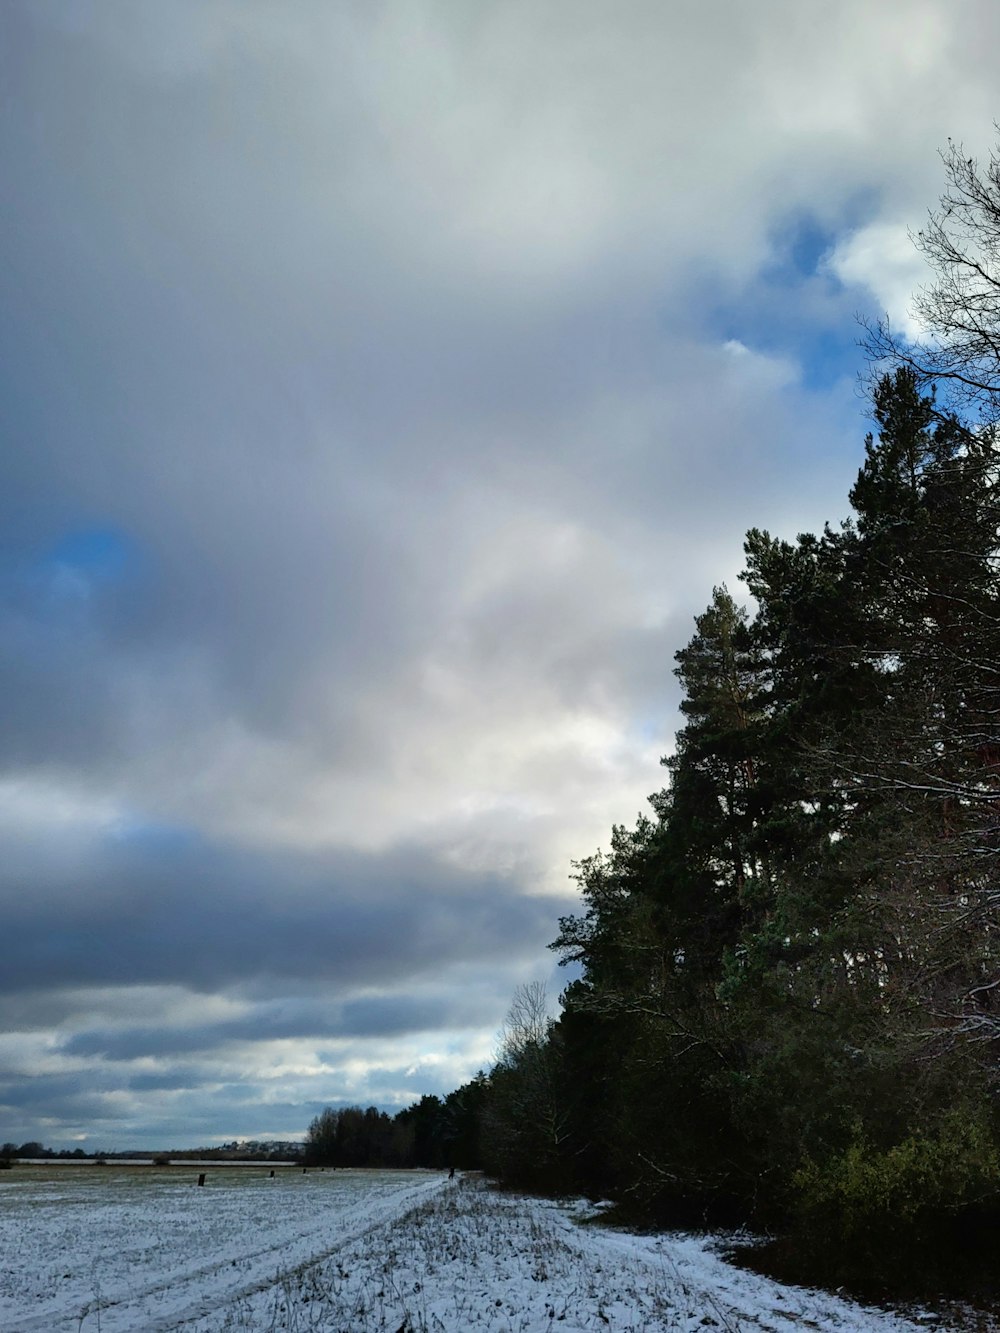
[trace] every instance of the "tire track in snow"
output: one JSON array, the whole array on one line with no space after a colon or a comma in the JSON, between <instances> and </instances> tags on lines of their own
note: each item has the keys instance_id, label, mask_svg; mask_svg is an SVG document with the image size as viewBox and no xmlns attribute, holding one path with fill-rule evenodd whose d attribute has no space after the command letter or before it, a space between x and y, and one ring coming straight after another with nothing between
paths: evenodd
<instances>
[{"instance_id":1,"label":"tire track in snow","mask_svg":"<svg viewBox=\"0 0 1000 1333\"><path fill-rule=\"evenodd\" d=\"M327 1233L324 1243L316 1249L316 1226L241 1256L241 1262L249 1261L257 1275L248 1278L246 1271L231 1272L235 1262L230 1258L172 1273L141 1287L58 1310L50 1310L7 1325L3 1333L58 1333L62 1329L85 1333L120 1333L169 1333L213 1314L220 1308L278 1285L291 1272L300 1272L338 1252L342 1247L378 1230L411 1210L420 1200L444 1188L445 1179L435 1176L372 1201L362 1191L357 1201L335 1214L336 1231ZM170 1308L157 1315L149 1310L145 1303L170 1294ZM198 1284L213 1286L211 1291L196 1295ZM188 1294L176 1299L184 1288L195 1288Z\"/></svg>"}]
</instances>

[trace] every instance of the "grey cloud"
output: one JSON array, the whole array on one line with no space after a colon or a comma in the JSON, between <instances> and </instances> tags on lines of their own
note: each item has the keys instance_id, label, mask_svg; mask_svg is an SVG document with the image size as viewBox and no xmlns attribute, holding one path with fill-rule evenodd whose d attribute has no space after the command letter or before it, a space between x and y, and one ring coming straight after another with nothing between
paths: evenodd
<instances>
[{"instance_id":1,"label":"grey cloud","mask_svg":"<svg viewBox=\"0 0 1000 1333\"><path fill-rule=\"evenodd\" d=\"M318 1043L334 1038L381 1038L487 1026L496 1021L497 998L469 994L464 998L415 995L406 990L405 976L391 995L340 1001L331 993L322 1000L298 1001L290 998L277 1004L258 1004L238 1019L180 1028L164 1026L90 1030L75 1033L61 1042L60 1051L66 1056L100 1056L113 1061L129 1061L144 1057L175 1057L200 1052L216 1051L232 1043L300 1039ZM161 1086L170 1086L173 1075L165 1074ZM128 1085L139 1087L133 1078Z\"/></svg>"},{"instance_id":2,"label":"grey cloud","mask_svg":"<svg viewBox=\"0 0 1000 1333\"><path fill-rule=\"evenodd\" d=\"M106 1079L174 1077L124 1068L138 1056L181 1057L176 1078L193 1080L194 1057L246 1040L372 1038L496 1022L503 986L545 956L563 901L525 892L554 882L654 788L676 718L672 658L715 583L738 572L742 531L752 523L790 534L841 514L864 429L844 351L818 369L816 346L852 318L855 299L829 273L782 268L792 222L832 238L873 219L919 223L940 186L935 149L950 134L977 149L990 130L1000 16L983 2L959 25L945 4L847 4L816 19L790 0L735 13L731 4L554 4L355 6L247 1L8 0L0 9L0 195L3 201L0 350L0 783L4 797L30 786L49 821L6 836L0 898L15 949L5 959L0 1015L12 1032L57 1032L63 1058L89 1062L98 1096ZM97 528L119 533L130 551L120 578L55 575L50 555L67 533ZM159 1014L151 991L130 1023L107 995L153 986L248 999L248 1018ZM162 1131L198 1137L238 1105L232 1090L208 1113L194 1083L182 1114L157 1109ZM64 828L59 801L82 796L115 815ZM411 1083L390 1063L369 1084L394 1094ZM274 1125L246 1089L246 1127ZM301 1122L308 1095L274 1113ZM476 992L466 965L495 981ZM59 1105L72 1090L39 1083ZM436 974L453 1001L424 989Z\"/></svg>"},{"instance_id":3,"label":"grey cloud","mask_svg":"<svg viewBox=\"0 0 1000 1333\"><path fill-rule=\"evenodd\" d=\"M379 857L345 853L311 857L253 854L201 844L164 850L153 838L146 847L110 842L74 873L59 865L46 892L24 897L19 879L0 883L6 925L19 941L3 972L3 989L37 988L45 977L64 986L178 983L211 989L262 976L317 979L332 985L396 983L470 957L484 958L543 946L557 907L550 899L512 895L509 884L486 874L475 879L433 859L418 848L403 848ZM44 883L45 850L39 846L37 881Z\"/></svg>"},{"instance_id":4,"label":"grey cloud","mask_svg":"<svg viewBox=\"0 0 1000 1333\"><path fill-rule=\"evenodd\" d=\"M5 1083L0 1079L0 1107L29 1114L50 1115L61 1120L99 1118L114 1114L114 1092L116 1088L112 1080L103 1078L99 1072L88 1076L85 1081L71 1075L42 1075L20 1079L14 1083Z\"/></svg>"},{"instance_id":5,"label":"grey cloud","mask_svg":"<svg viewBox=\"0 0 1000 1333\"><path fill-rule=\"evenodd\" d=\"M326 756L372 744L358 733L351 706L378 681L393 694L403 664L447 624L440 594L476 539L455 529L447 499L492 492L497 522L516 521L519 497L533 493L557 522L567 510L600 528L670 531L669 560L696 537L689 515L702 514L716 456L745 405L715 392L721 420L706 422L704 397L644 430L623 418L600 430L574 419L597 385L625 402L658 382L676 398L679 380L704 381L673 332L654 355L648 323L601 278L536 298L529 290L476 288L474 275L442 282L441 256L428 266L424 215L376 209L356 177L368 155L391 191L417 188L377 136L401 109L372 99L370 66L351 53L376 49L390 71L399 53L365 26L333 22L307 4L289 30L255 9L244 22L230 6L214 6L214 20L191 18L211 57L170 67L150 83L148 58L129 63L123 31L142 46L143 27L107 6L47 43L17 5L8 20L25 51L13 77L7 153L21 216L13 269L26 288L11 293L19 318L7 352L11 437L32 441L18 456L24 485L7 493L21 512L45 490L50 526L74 504L121 522L151 554L145 596L126 604L120 593L83 637L32 633L13 641L6 692L16 744L10 756L113 768L144 742L162 702L152 740L162 743L185 719L236 715L257 733L323 737ZM336 93L302 36L312 28L348 63ZM732 461L744 507L762 470L735 452ZM521 48L515 26L491 22L478 37ZM444 59L460 36L445 9L435 16ZM322 679L336 678L341 705L316 706ZM718 539L734 529L732 501L716 506ZM514 584L507 617L496 615L496 638L519 616ZM591 654L581 645L565 671L582 678ZM85 438L86 467L64 448L69 437ZM52 340L64 351L65 373L51 375ZM194 694L169 682L187 671L199 682ZM632 32L611 63L638 55ZM652 11L636 8L637 32L654 23ZM617 652L620 689L629 688L624 651ZM738 439L756 434L755 423L742 421ZM351 209L365 206L364 226L351 221ZM593 637L608 629L598 608ZM557 80L555 98L577 95ZM486 96L508 97L503 81Z\"/></svg>"},{"instance_id":6,"label":"grey cloud","mask_svg":"<svg viewBox=\"0 0 1000 1333\"><path fill-rule=\"evenodd\" d=\"M219 1126L239 1126L227 1138L239 1133L248 1138L263 1132L285 1131L282 1136L299 1137L323 1104L278 1101L256 1103L246 1086L212 1084L209 1101L196 1082L183 1080L160 1087L138 1083L124 1094L117 1086L113 1093L85 1091L64 1078L41 1078L6 1088L0 1085L0 1111L12 1141L21 1142L37 1136L31 1131L43 1116L47 1125L46 1142L75 1147L80 1137L80 1126L85 1127L87 1145L111 1150L209 1145L220 1137Z\"/></svg>"},{"instance_id":7,"label":"grey cloud","mask_svg":"<svg viewBox=\"0 0 1000 1333\"><path fill-rule=\"evenodd\" d=\"M123 1087L137 1094L161 1092L175 1092L179 1090L197 1090L208 1085L217 1085L217 1079L209 1064L202 1065L173 1063L168 1069L152 1072L131 1072L122 1081Z\"/></svg>"}]
</instances>

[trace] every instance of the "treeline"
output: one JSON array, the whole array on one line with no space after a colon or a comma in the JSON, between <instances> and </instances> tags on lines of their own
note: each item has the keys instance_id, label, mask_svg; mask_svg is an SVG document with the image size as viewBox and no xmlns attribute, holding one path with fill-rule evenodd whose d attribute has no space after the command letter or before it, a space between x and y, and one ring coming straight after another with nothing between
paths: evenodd
<instances>
[{"instance_id":1,"label":"treeline","mask_svg":"<svg viewBox=\"0 0 1000 1333\"><path fill-rule=\"evenodd\" d=\"M9 1162L20 1159L74 1159L86 1158L90 1155L81 1148L56 1150L47 1147L37 1141L27 1141L19 1145L7 1141L0 1146L0 1162Z\"/></svg>"},{"instance_id":2,"label":"treeline","mask_svg":"<svg viewBox=\"0 0 1000 1333\"><path fill-rule=\"evenodd\" d=\"M253 1161L296 1162L302 1157L302 1144L290 1141L263 1141L245 1140L217 1146L188 1149L171 1149L166 1152L156 1152L140 1150L108 1151L89 1151L79 1147L72 1149L52 1149L37 1141L28 1141L18 1145L8 1141L0 1146L0 1164L21 1160L115 1160L136 1161L161 1159L165 1161L219 1161L230 1162Z\"/></svg>"},{"instance_id":3,"label":"treeline","mask_svg":"<svg viewBox=\"0 0 1000 1333\"><path fill-rule=\"evenodd\" d=\"M585 913L563 921L556 948L583 968L548 1039L566 1095L559 1162L592 1188L615 1191L645 1217L692 1220L704 1215L768 1226L793 1225L800 1239L887 1261L960 1222L992 1220L1000 1195L1000 1121L997 1117L995 992L1000 986L996 853L1000 844L1000 604L996 575L1000 505L993 434L971 431L920 392L909 369L881 381L874 399L878 428L851 496L854 520L791 544L751 530L744 576L757 604L752 616L719 588L678 659L685 722L669 761L670 785L652 799L654 817L614 831L610 850L578 867Z\"/></svg>"},{"instance_id":4,"label":"treeline","mask_svg":"<svg viewBox=\"0 0 1000 1333\"><path fill-rule=\"evenodd\" d=\"M414 1167L471 1169L480 1167L480 1126L488 1082L483 1074L442 1099L430 1094L392 1117L374 1107L325 1108L310 1124L304 1146L304 1163L335 1167Z\"/></svg>"},{"instance_id":5,"label":"treeline","mask_svg":"<svg viewBox=\"0 0 1000 1333\"><path fill-rule=\"evenodd\" d=\"M563 920L554 949L581 969L550 1024L536 994L521 992L484 1103L484 1161L511 1183L613 1195L631 1216L652 1222L741 1222L794 1237L794 1253L835 1277L896 1277L903 1266L931 1272L935 1256L981 1256L1000 1228L1000 581L1000 447L994 427L1000 395L1000 165L995 157L984 175L956 149L946 156L950 191L921 242L942 272L922 311L930 322L937 289L942 317L926 345L896 344L885 326L877 330L876 350L896 361L872 385L873 418L847 522L787 542L755 528L746 535L744 579L755 601L746 609L718 587L677 660L683 724L666 765L671 779L633 828L615 827L609 849L577 865L583 912Z\"/></svg>"}]
</instances>

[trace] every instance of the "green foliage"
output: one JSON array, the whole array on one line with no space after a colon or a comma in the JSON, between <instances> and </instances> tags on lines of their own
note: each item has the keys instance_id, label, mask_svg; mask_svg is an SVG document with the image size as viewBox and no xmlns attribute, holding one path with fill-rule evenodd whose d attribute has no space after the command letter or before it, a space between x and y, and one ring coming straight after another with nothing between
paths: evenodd
<instances>
[{"instance_id":1,"label":"green foliage","mask_svg":"<svg viewBox=\"0 0 1000 1333\"><path fill-rule=\"evenodd\" d=\"M916 1251L925 1261L928 1250L946 1240L963 1216L994 1208L1000 1192L1000 1159L995 1130L975 1108L955 1108L936 1124L919 1128L885 1149L874 1146L859 1123L848 1148L821 1161L808 1158L793 1176L797 1232L803 1248L819 1251L832 1248L843 1262L861 1263L870 1272L899 1262L904 1253Z\"/></svg>"},{"instance_id":2,"label":"green foliage","mask_svg":"<svg viewBox=\"0 0 1000 1333\"><path fill-rule=\"evenodd\" d=\"M442 1099L430 1093L392 1117L374 1107L325 1108L311 1121L305 1141L304 1160L307 1164L336 1167L412 1167L478 1169L481 1165L480 1132L484 1105L489 1089L489 1079L481 1072L472 1080Z\"/></svg>"},{"instance_id":3,"label":"green foliage","mask_svg":"<svg viewBox=\"0 0 1000 1333\"><path fill-rule=\"evenodd\" d=\"M613 1191L635 1216L663 1220L721 1219L797 1229L801 1244L827 1245L874 1267L873 1235L905 1251L951 1231L957 1218L1000 1210L1000 1136L991 1114L1000 1026L991 1008L1000 977L1000 901L992 868L1000 842L996 776L1000 768L1000 465L994 436L940 412L906 368L880 382L873 400L878 436L868 436L849 523L788 543L755 529L748 534L746 579L757 604L752 618L720 587L677 656L684 724L668 761L669 786L650 799L654 816L613 830L609 849L577 865L584 913L563 920L555 948L584 971L564 995L561 1021L492 1078L495 1106L525 1079L529 1065L548 1061L564 1132L545 1170L597 1192ZM495 1170L523 1177L527 1154L495 1155Z\"/></svg>"},{"instance_id":4,"label":"green foliage","mask_svg":"<svg viewBox=\"0 0 1000 1333\"><path fill-rule=\"evenodd\" d=\"M304 1160L309 1165L340 1167L406 1166L413 1164L413 1140L398 1116L395 1121L375 1107L363 1109L356 1106L337 1109L326 1107L310 1124L305 1141Z\"/></svg>"},{"instance_id":5,"label":"green foliage","mask_svg":"<svg viewBox=\"0 0 1000 1333\"><path fill-rule=\"evenodd\" d=\"M666 766L670 781L633 828L614 827L609 848L575 866L583 912L562 920L554 948L582 971L563 997L562 1018L509 1046L491 1075L484 1110L490 1167L511 1179L564 1182L617 1197L635 1216L660 1220L721 1218L795 1230L800 1250L870 1272L938 1243L953 1255L962 1226L1000 1219L1000 1126L994 1109L1000 1050L1000 666L1000 446L986 417L967 424L939 406L927 374L914 359L890 347L897 368L873 387L874 433L867 437L848 522L788 541L751 528L745 546L752 615L719 587L676 658L684 722ZM976 171L951 157L945 163L971 202L996 199L994 161L987 194L975 196ZM943 248L939 253L961 269L962 255Z\"/></svg>"},{"instance_id":6,"label":"green foliage","mask_svg":"<svg viewBox=\"0 0 1000 1333\"><path fill-rule=\"evenodd\" d=\"M442 1101L435 1095L424 1095L419 1101L396 1115L396 1125L403 1131L405 1138L405 1154L409 1164L430 1167L440 1167L446 1165L446 1152L443 1140L444 1130Z\"/></svg>"}]
</instances>

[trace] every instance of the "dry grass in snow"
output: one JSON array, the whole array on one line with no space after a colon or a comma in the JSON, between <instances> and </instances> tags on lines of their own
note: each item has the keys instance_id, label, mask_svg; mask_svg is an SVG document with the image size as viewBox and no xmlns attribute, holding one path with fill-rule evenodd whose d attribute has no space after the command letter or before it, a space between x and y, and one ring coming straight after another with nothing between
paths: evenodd
<instances>
[{"instance_id":1,"label":"dry grass in snow","mask_svg":"<svg viewBox=\"0 0 1000 1333\"><path fill-rule=\"evenodd\" d=\"M351 1243L323 1262L285 1275L273 1290L240 1300L226 1312L225 1322L194 1325L191 1332L304 1333L314 1330L363 1333L577 1333L582 1329L614 1333L656 1333L660 1330L768 1330L774 1333L837 1330L841 1333L895 1333L942 1324L930 1319L917 1324L902 1317L863 1308L828 1294L790 1288L732 1267L714 1253L709 1240L674 1235L640 1236L580 1224L588 1211L584 1204L560 1204L495 1190L470 1177L426 1199L375 1234Z\"/></svg>"},{"instance_id":2,"label":"dry grass in snow","mask_svg":"<svg viewBox=\"0 0 1000 1333\"><path fill-rule=\"evenodd\" d=\"M555 1202L494 1190L474 1176L449 1182L439 1173L395 1171L277 1172L250 1169L210 1170L206 1188L197 1188L193 1169L17 1168L0 1180L0 1328L5 1333L428 1333L658 1333L664 1330L787 1333L914 1333L915 1329L975 1327L916 1313L908 1317L866 1308L827 1293L789 1287L727 1264L720 1256L721 1239L673 1234L637 1235L584 1223L593 1210L581 1202Z\"/></svg>"}]
</instances>

